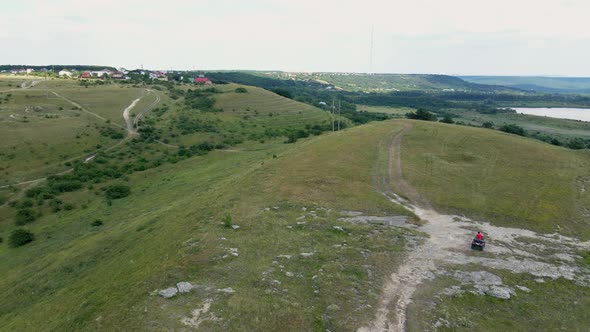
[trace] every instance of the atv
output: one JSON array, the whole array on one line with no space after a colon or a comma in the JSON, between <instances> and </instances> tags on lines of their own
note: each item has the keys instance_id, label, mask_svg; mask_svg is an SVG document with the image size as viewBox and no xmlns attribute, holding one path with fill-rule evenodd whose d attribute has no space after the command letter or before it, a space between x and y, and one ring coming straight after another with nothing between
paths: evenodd
<instances>
[{"instance_id":1,"label":"atv","mask_svg":"<svg viewBox=\"0 0 590 332\"><path fill-rule=\"evenodd\" d=\"M482 251L484 251L483 250L485 246L485 241L483 240L484 239L480 240L476 238L472 241L471 245L471 249Z\"/></svg>"}]
</instances>

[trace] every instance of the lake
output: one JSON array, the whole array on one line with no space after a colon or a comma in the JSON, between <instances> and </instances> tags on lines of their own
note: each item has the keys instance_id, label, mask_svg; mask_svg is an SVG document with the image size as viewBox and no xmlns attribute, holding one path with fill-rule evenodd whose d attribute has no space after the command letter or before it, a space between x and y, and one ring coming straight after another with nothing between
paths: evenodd
<instances>
[{"instance_id":1,"label":"lake","mask_svg":"<svg viewBox=\"0 0 590 332\"><path fill-rule=\"evenodd\" d=\"M578 120L590 122L590 109L574 108L512 108L518 113L531 115L544 116L555 118Z\"/></svg>"}]
</instances>

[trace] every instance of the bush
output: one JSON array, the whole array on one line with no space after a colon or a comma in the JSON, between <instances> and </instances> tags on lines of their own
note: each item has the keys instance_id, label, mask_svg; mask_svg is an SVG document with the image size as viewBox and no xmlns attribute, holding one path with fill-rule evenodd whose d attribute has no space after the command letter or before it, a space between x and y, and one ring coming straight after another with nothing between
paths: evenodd
<instances>
[{"instance_id":1,"label":"bush","mask_svg":"<svg viewBox=\"0 0 590 332\"><path fill-rule=\"evenodd\" d=\"M36 219L35 215L31 209L29 208L22 208L17 211L16 218L16 225L24 225L32 222Z\"/></svg>"},{"instance_id":2,"label":"bush","mask_svg":"<svg viewBox=\"0 0 590 332\"><path fill-rule=\"evenodd\" d=\"M406 117L410 119L420 120L431 121L436 121L436 116L435 118L434 114L422 109L418 109L416 112L412 112L406 113Z\"/></svg>"},{"instance_id":3,"label":"bush","mask_svg":"<svg viewBox=\"0 0 590 332\"><path fill-rule=\"evenodd\" d=\"M521 136L525 136L525 132L524 128L514 124L506 124L499 128L500 130L501 131L512 134L520 135Z\"/></svg>"},{"instance_id":4,"label":"bush","mask_svg":"<svg viewBox=\"0 0 590 332\"><path fill-rule=\"evenodd\" d=\"M493 122L487 121L488 122L484 122L482 125L483 129L484 128L492 129L494 126Z\"/></svg>"},{"instance_id":5,"label":"bush","mask_svg":"<svg viewBox=\"0 0 590 332\"><path fill-rule=\"evenodd\" d=\"M248 93L248 90L246 88L242 87L239 87L235 89L235 92L238 93Z\"/></svg>"},{"instance_id":6,"label":"bush","mask_svg":"<svg viewBox=\"0 0 590 332\"><path fill-rule=\"evenodd\" d=\"M233 227L232 226L232 217L228 214L222 218L222 221L224 225L224 227L229 228Z\"/></svg>"},{"instance_id":7,"label":"bush","mask_svg":"<svg viewBox=\"0 0 590 332\"><path fill-rule=\"evenodd\" d=\"M447 114L445 114L443 118L443 119L440 120L440 122L449 124L453 124L455 123L452 118L451 115Z\"/></svg>"},{"instance_id":8,"label":"bush","mask_svg":"<svg viewBox=\"0 0 590 332\"><path fill-rule=\"evenodd\" d=\"M19 247L31 242L34 241L34 237L33 233L23 229L15 229L11 234L9 238L9 245L12 247Z\"/></svg>"},{"instance_id":9,"label":"bush","mask_svg":"<svg viewBox=\"0 0 590 332\"><path fill-rule=\"evenodd\" d=\"M280 88L278 88L271 91L277 94L286 98L292 99L293 98L292 93L288 90Z\"/></svg>"},{"instance_id":10,"label":"bush","mask_svg":"<svg viewBox=\"0 0 590 332\"><path fill-rule=\"evenodd\" d=\"M106 198L110 200L122 198L128 196L130 193L130 187L126 185L119 184L117 185L112 185L106 188L105 193Z\"/></svg>"},{"instance_id":11,"label":"bush","mask_svg":"<svg viewBox=\"0 0 590 332\"><path fill-rule=\"evenodd\" d=\"M96 227L103 225L103 221L99 219L94 220L91 224L91 226Z\"/></svg>"}]
</instances>

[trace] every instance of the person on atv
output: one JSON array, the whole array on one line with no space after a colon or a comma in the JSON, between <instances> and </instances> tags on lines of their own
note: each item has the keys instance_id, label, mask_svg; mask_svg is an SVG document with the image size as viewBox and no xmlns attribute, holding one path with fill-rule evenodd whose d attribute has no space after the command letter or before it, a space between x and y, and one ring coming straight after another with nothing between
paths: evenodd
<instances>
[{"instance_id":1,"label":"person on atv","mask_svg":"<svg viewBox=\"0 0 590 332\"><path fill-rule=\"evenodd\" d=\"M478 231L475 238L478 240L483 241L483 234L482 236L481 232Z\"/></svg>"}]
</instances>

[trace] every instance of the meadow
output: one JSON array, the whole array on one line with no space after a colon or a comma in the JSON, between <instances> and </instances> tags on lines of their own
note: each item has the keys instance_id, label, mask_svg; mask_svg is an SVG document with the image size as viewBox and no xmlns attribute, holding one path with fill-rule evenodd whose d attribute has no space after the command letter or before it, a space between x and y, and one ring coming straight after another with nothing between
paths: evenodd
<instances>
[{"instance_id":1,"label":"meadow","mask_svg":"<svg viewBox=\"0 0 590 332\"><path fill-rule=\"evenodd\" d=\"M548 233L556 231L590 240L590 229L587 223L587 206L590 206L590 198L585 189L590 178L590 155L587 150L572 150L496 131L461 126L422 122L416 122L413 130L403 140L403 173L423 196L443 211L463 214L501 225L510 225Z\"/></svg>"}]
</instances>

